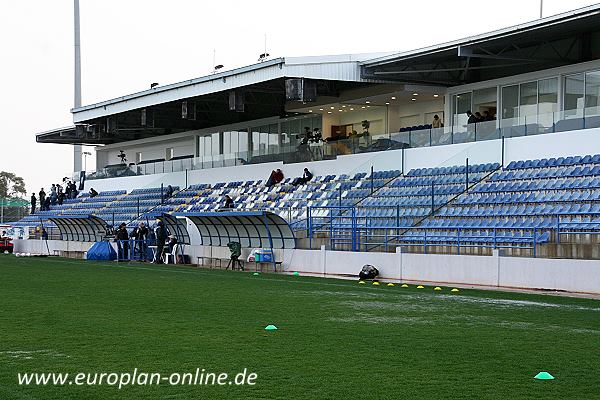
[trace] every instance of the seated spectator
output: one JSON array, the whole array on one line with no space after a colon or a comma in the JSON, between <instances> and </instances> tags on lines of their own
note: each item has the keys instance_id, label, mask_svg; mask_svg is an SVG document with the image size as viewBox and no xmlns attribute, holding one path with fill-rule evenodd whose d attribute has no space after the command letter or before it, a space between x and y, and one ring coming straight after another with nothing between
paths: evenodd
<instances>
[{"instance_id":1,"label":"seated spectator","mask_svg":"<svg viewBox=\"0 0 600 400\"><path fill-rule=\"evenodd\" d=\"M284 177L284 175L280 168L272 171L270 176L266 183L266 187L270 187L283 181Z\"/></svg>"},{"instance_id":2,"label":"seated spectator","mask_svg":"<svg viewBox=\"0 0 600 400\"><path fill-rule=\"evenodd\" d=\"M302 177L296 178L292 184L293 186L301 185L305 184L313 178L313 174L307 169L309 168L304 168L304 172Z\"/></svg>"},{"instance_id":3,"label":"seated spectator","mask_svg":"<svg viewBox=\"0 0 600 400\"><path fill-rule=\"evenodd\" d=\"M172 186L170 185L168 185L166 192L166 198L168 198L172 197L174 190Z\"/></svg>"},{"instance_id":4,"label":"seated spectator","mask_svg":"<svg viewBox=\"0 0 600 400\"><path fill-rule=\"evenodd\" d=\"M89 193L90 198L92 198L98 195L98 193L94 188L90 188Z\"/></svg>"},{"instance_id":5,"label":"seated spectator","mask_svg":"<svg viewBox=\"0 0 600 400\"><path fill-rule=\"evenodd\" d=\"M483 117L480 112L476 112L475 114L476 122L482 122L484 121Z\"/></svg>"},{"instance_id":6,"label":"seated spectator","mask_svg":"<svg viewBox=\"0 0 600 400\"><path fill-rule=\"evenodd\" d=\"M168 238L169 239L167 244L169 253L172 253L173 251L174 246L178 243L176 236L171 234Z\"/></svg>"},{"instance_id":7,"label":"seated spectator","mask_svg":"<svg viewBox=\"0 0 600 400\"><path fill-rule=\"evenodd\" d=\"M230 196L228 195L225 196L225 201L224 205L222 209L226 210L227 209L233 209L234 207L234 203Z\"/></svg>"}]
</instances>

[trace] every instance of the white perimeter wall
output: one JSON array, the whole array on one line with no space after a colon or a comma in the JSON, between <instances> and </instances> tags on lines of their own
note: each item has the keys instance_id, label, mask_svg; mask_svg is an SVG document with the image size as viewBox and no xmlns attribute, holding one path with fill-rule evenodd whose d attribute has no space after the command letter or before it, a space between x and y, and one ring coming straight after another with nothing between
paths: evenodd
<instances>
[{"instance_id":1,"label":"white perimeter wall","mask_svg":"<svg viewBox=\"0 0 600 400\"><path fill-rule=\"evenodd\" d=\"M502 257L495 251L493 256L443 255L435 255L402 253L399 247L395 253L375 253L330 251L323 248L319 250L307 250L295 249L275 252L277 259L283 261L284 270L318 274L325 276L348 275L356 276L364 264L376 265L380 272L380 278L404 281L473 285L533 289L541 289L600 294L600 261L590 260L580 260ZM53 254L53 250L87 251L92 243L48 241L49 253L43 240L15 240L15 252L21 252L37 254ZM197 257L203 255L227 259L230 255L226 247L186 246L185 253L190 255L192 263L196 263ZM242 258L248 257L249 249L244 249Z\"/></svg>"}]
</instances>

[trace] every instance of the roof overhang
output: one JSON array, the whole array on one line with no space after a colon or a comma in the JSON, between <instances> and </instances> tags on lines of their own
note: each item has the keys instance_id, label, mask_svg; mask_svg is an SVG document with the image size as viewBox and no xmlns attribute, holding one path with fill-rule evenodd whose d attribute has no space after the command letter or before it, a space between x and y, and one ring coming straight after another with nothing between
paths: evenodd
<instances>
[{"instance_id":1,"label":"roof overhang","mask_svg":"<svg viewBox=\"0 0 600 400\"><path fill-rule=\"evenodd\" d=\"M367 79L383 79L406 83L415 83L454 86L588 61L600 58L598 47L600 40L600 4L576 10L503 29L425 48L372 59L362 62L362 78Z\"/></svg>"}]
</instances>

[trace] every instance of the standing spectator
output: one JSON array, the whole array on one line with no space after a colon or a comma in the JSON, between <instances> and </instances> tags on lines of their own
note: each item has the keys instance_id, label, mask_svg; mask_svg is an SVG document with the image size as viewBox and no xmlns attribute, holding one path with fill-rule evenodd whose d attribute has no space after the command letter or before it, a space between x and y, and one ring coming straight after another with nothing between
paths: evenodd
<instances>
[{"instance_id":1,"label":"standing spectator","mask_svg":"<svg viewBox=\"0 0 600 400\"><path fill-rule=\"evenodd\" d=\"M126 227L126 223L121 223L118 228L116 234L115 240L117 241L118 253L118 260L124 260L129 258L128 255L129 246L128 245L129 236Z\"/></svg>"},{"instance_id":2,"label":"standing spectator","mask_svg":"<svg viewBox=\"0 0 600 400\"><path fill-rule=\"evenodd\" d=\"M90 188L89 193L90 198L92 198L98 195L98 193L94 188Z\"/></svg>"},{"instance_id":3,"label":"standing spectator","mask_svg":"<svg viewBox=\"0 0 600 400\"><path fill-rule=\"evenodd\" d=\"M34 193L32 193L31 198L31 214L35 214L37 201L37 198L36 198Z\"/></svg>"},{"instance_id":4,"label":"standing spectator","mask_svg":"<svg viewBox=\"0 0 600 400\"><path fill-rule=\"evenodd\" d=\"M146 261L147 245L148 236L149 232L147 228L144 223L145 222L140 222L137 228L137 236L139 248L139 250L141 257L141 261Z\"/></svg>"},{"instance_id":5,"label":"standing spectator","mask_svg":"<svg viewBox=\"0 0 600 400\"><path fill-rule=\"evenodd\" d=\"M56 205L57 201L57 189L55 184L52 184L51 189L50 197L51 201L51 205Z\"/></svg>"},{"instance_id":6,"label":"standing spectator","mask_svg":"<svg viewBox=\"0 0 600 400\"><path fill-rule=\"evenodd\" d=\"M156 243L157 249L154 260L151 262L158 264L162 264L163 262L162 260L164 247L167 237L167 232L162 221L159 221L155 229Z\"/></svg>"},{"instance_id":7,"label":"standing spectator","mask_svg":"<svg viewBox=\"0 0 600 400\"><path fill-rule=\"evenodd\" d=\"M46 197L44 201L43 208L45 211L49 211L50 209L50 204L51 202L49 197Z\"/></svg>"},{"instance_id":8,"label":"standing spectator","mask_svg":"<svg viewBox=\"0 0 600 400\"><path fill-rule=\"evenodd\" d=\"M42 227L41 232L41 240L48 240L48 234L44 227Z\"/></svg>"},{"instance_id":9,"label":"standing spectator","mask_svg":"<svg viewBox=\"0 0 600 400\"><path fill-rule=\"evenodd\" d=\"M39 194L39 198L40 206L42 211L45 210L45 204L46 194L43 188L41 188Z\"/></svg>"},{"instance_id":10,"label":"standing spectator","mask_svg":"<svg viewBox=\"0 0 600 400\"><path fill-rule=\"evenodd\" d=\"M170 185L168 185L166 193L166 198L168 198L172 197L174 190L172 186Z\"/></svg>"},{"instance_id":11,"label":"standing spectator","mask_svg":"<svg viewBox=\"0 0 600 400\"><path fill-rule=\"evenodd\" d=\"M74 199L77 197L78 193L77 187L74 181L71 181L69 186L70 186L71 191L70 192L70 199Z\"/></svg>"},{"instance_id":12,"label":"standing spectator","mask_svg":"<svg viewBox=\"0 0 600 400\"><path fill-rule=\"evenodd\" d=\"M435 129L443 127L444 125L442 121L437 114L435 114L432 123L432 128Z\"/></svg>"},{"instance_id":13,"label":"standing spectator","mask_svg":"<svg viewBox=\"0 0 600 400\"><path fill-rule=\"evenodd\" d=\"M61 189L58 194L57 204L62 205L64 201L65 197L65 193L61 191L63 190Z\"/></svg>"}]
</instances>

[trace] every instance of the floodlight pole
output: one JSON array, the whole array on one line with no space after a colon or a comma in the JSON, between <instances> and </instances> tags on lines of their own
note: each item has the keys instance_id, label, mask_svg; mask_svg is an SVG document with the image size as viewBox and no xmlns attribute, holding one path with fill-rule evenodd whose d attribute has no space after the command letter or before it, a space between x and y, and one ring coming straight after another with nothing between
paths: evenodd
<instances>
[{"instance_id":1,"label":"floodlight pole","mask_svg":"<svg viewBox=\"0 0 600 400\"><path fill-rule=\"evenodd\" d=\"M80 23L79 0L74 0L74 108L80 108L82 103L81 96L81 64L80 41ZM78 172L82 170L82 146L76 143L73 147L74 151L73 156L74 164L74 172Z\"/></svg>"}]
</instances>

